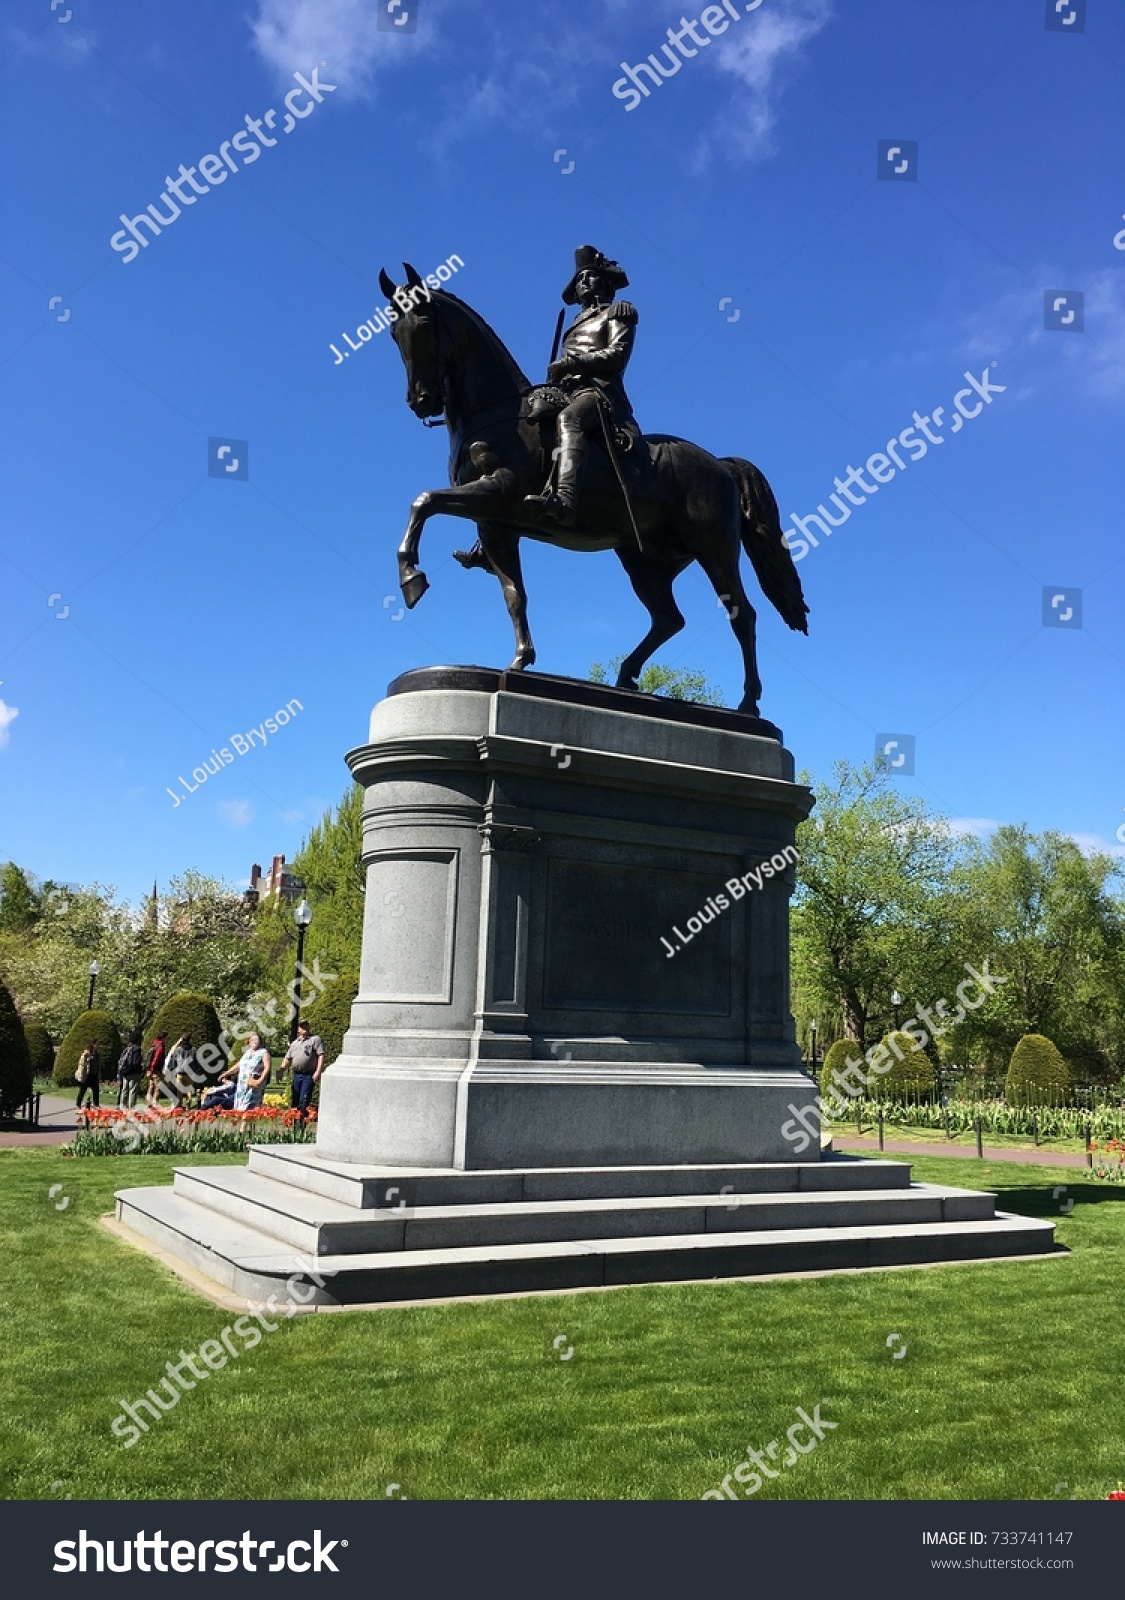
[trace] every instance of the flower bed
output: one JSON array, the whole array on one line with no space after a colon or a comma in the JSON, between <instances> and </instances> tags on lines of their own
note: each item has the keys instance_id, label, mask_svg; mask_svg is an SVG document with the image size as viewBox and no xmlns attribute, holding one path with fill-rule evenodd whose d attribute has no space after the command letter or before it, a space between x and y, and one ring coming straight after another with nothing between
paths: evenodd
<instances>
[{"instance_id":1,"label":"flower bed","mask_svg":"<svg viewBox=\"0 0 1125 1600\"><path fill-rule=\"evenodd\" d=\"M1125 1140L1125 1110L1110 1105L1087 1109L1080 1107L1015 1107L1000 1099L977 1101L952 1100L947 1106L932 1102L881 1101L885 1121L893 1125L941 1130L947 1127L954 1134L972 1132L979 1116L983 1134L1000 1134L1031 1137L1036 1130L1041 1140L1082 1139L1087 1125L1094 1140ZM829 1122L845 1124L854 1117L857 1102L853 1101L835 1118L825 1106ZM877 1117L880 1102L864 1098L858 1102L866 1119Z\"/></svg>"},{"instance_id":2,"label":"flower bed","mask_svg":"<svg viewBox=\"0 0 1125 1600\"><path fill-rule=\"evenodd\" d=\"M1095 1177L1112 1182L1125 1182L1125 1142L1118 1140L1110 1140L1101 1145L1091 1140L1092 1172Z\"/></svg>"},{"instance_id":3,"label":"flower bed","mask_svg":"<svg viewBox=\"0 0 1125 1600\"><path fill-rule=\"evenodd\" d=\"M311 1108L304 1123L298 1110L264 1106L245 1111L139 1109L131 1113L113 1108L88 1108L78 1113L78 1130L70 1150L76 1156L135 1154L240 1153L252 1144L312 1143L316 1135L316 1112Z\"/></svg>"}]
</instances>

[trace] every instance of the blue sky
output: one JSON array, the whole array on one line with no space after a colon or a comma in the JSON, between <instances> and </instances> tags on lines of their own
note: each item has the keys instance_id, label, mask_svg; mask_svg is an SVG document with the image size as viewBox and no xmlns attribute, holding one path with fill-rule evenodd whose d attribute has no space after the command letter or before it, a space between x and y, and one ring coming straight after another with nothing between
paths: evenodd
<instances>
[{"instance_id":1,"label":"blue sky","mask_svg":"<svg viewBox=\"0 0 1125 1600\"><path fill-rule=\"evenodd\" d=\"M9 175L3 246L4 517L0 543L0 854L55 880L110 882L132 897L190 864L241 883L253 861L288 852L347 781L342 754L365 739L369 709L399 671L440 661L506 664L512 636L496 582L451 561L472 530L448 518L429 523L422 554L432 587L417 611L398 619L394 554L413 495L446 482L445 440L405 409L402 366L386 332L338 365L330 348L381 304L377 269L463 260L452 288L486 314L531 376L541 377L574 246L590 241L626 265L641 318L628 385L641 425L752 458L772 482L787 526L934 406L945 408L941 437L799 562L812 613L807 641L761 605L762 712L782 726L799 765L825 773L836 758L871 759L878 733L915 735L916 775L899 780L975 828L1021 819L1112 848L1124 817L1122 555L1125 262L1125 6L1091 0L1068 31L1045 28L1045 0L761 0L631 111L611 86L682 25L672 4L414 0L416 32L379 32L374 0L201 0L175 8L128 0L11 0L2 26ZM580 556L526 542L523 553L540 668L575 675L634 644L648 624L612 554ZM132 260L110 238L188 167L273 107L275 144L198 197ZM658 659L702 669L738 703L739 653L708 583L696 569L676 589L688 626ZM254 727L266 736L188 795L177 780ZM322 101L284 135L284 95L321 63ZM248 441L247 478L208 476L210 437ZM952 404L968 374L1004 390L954 432ZM1043 626L1043 590L1082 589L1081 626ZM1084 327L1045 328L1045 292L1081 292ZM880 141L919 147L908 177L880 182ZM302 710L271 735L264 720L295 699Z\"/></svg>"}]
</instances>

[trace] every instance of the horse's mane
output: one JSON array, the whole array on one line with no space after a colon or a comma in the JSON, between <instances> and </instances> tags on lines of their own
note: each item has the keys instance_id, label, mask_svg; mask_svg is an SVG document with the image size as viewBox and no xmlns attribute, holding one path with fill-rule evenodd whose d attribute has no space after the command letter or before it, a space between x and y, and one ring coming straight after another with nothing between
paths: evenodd
<instances>
[{"instance_id":1,"label":"horse's mane","mask_svg":"<svg viewBox=\"0 0 1125 1600\"><path fill-rule=\"evenodd\" d=\"M474 308L447 290L432 291L434 298L447 301L460 308L486 337L491 340L503 364L519 390L525 392L531 389L532 385L501 338L481 314Z\"/></svg>"}]
</instances>

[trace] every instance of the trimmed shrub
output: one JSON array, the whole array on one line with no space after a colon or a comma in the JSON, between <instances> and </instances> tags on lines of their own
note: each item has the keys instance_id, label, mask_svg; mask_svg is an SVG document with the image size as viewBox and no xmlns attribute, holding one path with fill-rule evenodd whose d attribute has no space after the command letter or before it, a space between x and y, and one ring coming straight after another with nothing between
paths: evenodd
<instances>
[{"instance_id":1,"label":"trimmed shrub","mask_svg":"<svg viewBox=\"0 0 1125 1600\"><path fill-rule=\"evenodd\" d=\"M107 1012L96 1008L84 1012L78 1017L62 1041L55 1058L53 1076L56 1084L62 1086L72 1085L81 1054L92 1038L99 1044L102 1081L115 1077L117 1064L122 1048L120 1035L112 1016Z\"/></svg>"},{"instance_id":2,"label":"trimmed shrub","mask_svg":"<svg viewBox=\"0 0 1125 1600\"><path fill-rule=\"evenodd\" d=\"M0 982L0 1114L13 1112L31 1095L33 1079L30 1053L23 1026L13 1001L6 987Z\"/></svg>"},{"instance_id":3,"label":"trimmed shrub","mask_svg":"<svg viewBox=\"0 0 1125 1600\"><path fill-rule=\"evenodd\" d=\"M341 1054L344 1034L350 1025L351 1006L358 992L359 982L358 973L340 973L335 982L324 989L303 1015L308 1020L311 1031L322 1038L325 1048L325 1063L327 1068Z\"/></svg>"},{"instance_id":4,"label":"trimmed shrub","mask_svg":"<svg viewBox=\"0 0 1125 1600\"><path fill-rule=\"evenodd\" d=\"M36 1022L24 1023L24 1030L28 1045L34 1078L51 1078L53 1071L56 1052L49 1032L43 1024Z\"/></svg>"},{"instance_id":5,"label":"trimmed shrub","mask_svg":"<svg viewBox=\"0 0 1125 1600\"><path fill-rule=\"evenodd\" d=\"M158 1033L164 1033L169 1052L181 1035L188 1034L196 1050L206 1043L218 1047L222 1026L212 1002L204 996L186 991L175 994L161 1006L145 1034L143 1047L146 1051Z\"/></svg>"},{"instance_id":6,"label":"trimmed shrub","mask_svg":"<svg viewBox=\"0 0 1125 1600\"><path fill-rule=\"evenodd\" d=\"M937 1075L934 1063L924 1048L909 1034L899 1031L889 1033L876 1049L874 1066L882 1067L889 1055L891 1064L885 1072L869 1068L870 1096L875 1099L915 1101L931 1098L937 1089Z\"/></svg>"},{"instance_id":7,"label":"trimmed shrub","mask_svg":"<svg viewBox=\"0 0 1125 1600\"><path fill-rule=\"evenodd\" d=\"M1053 1106L1065 1104L1070 1096L1070 1072L1065 1060L1055 1044L1047 1037L1036 1034L1025 1034L1018 1042L1011 1057L1005 1082L1004 1095L1009 1104L1015 1106Z\"/></svg>"},{"instance_id":8,"label":"trimmed shrub","mask_svg":"<svg viewBox=\"0 0 1125 1600\"><path fill-rule=\"evenodd\" d=\"M859 1062L865 1076L867 1070L863 1060L863 1050L858 1040L844 1038L836 1041L830 1046L821 1067L820 1080L820 1092L825 1101L834 1101L842 1096L845 1100L855 1096L849 1096L848 1085L852 1085L862 1094L863 1081L856 1072L847 1073L848 1060ZM833 1076L838 1071L840 1075L840 1081L834 1083Z\"/></svg>"}]
</instances>

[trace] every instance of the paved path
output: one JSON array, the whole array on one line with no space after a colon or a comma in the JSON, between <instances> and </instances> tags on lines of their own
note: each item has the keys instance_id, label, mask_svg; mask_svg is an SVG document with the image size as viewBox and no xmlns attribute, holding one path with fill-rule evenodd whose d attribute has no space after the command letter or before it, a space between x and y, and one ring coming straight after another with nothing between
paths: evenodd
<instances>
[{"instance_id":1,"label":"paved path","mask_svg":"<svg viewBox=\"0 0 1125 1600\"><path fill-rule=\"evenodd\" d=\"M1051 1167L1085 1167L1087 1163L1085 1154L1034 1149L991 1148L986 1145L984 1149L984 1160L991 1162L1004 1162L1024 1164L1039 1164ZM956 1156L962 1158L976 1159L975 1144L905 1142L887 1139L884 1148L884 1154L920 1156ZM833 1135L834 1150L878 1150L878 1138L853 1135Z\"/></svg>"},{"instance_id":2,"label":"paved path","mask_svg":"<svg viewBox=\"0 0 1125 1600\"><path fill-rule=\"evenodd\" d=\"M0 1131L0 1148L16 1148L60 1145L70 1142L76 1130L76 1100L45 1093L41 1098L39 1131Z\"/></svg>"}]
</instances>

